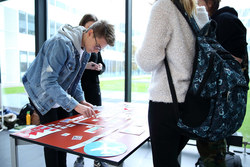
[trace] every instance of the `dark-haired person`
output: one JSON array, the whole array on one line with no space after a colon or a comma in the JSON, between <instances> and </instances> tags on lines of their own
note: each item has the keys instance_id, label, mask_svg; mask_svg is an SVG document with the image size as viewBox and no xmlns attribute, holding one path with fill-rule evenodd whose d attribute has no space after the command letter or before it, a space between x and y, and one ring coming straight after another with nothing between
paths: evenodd
<instances>
[{"instance_id":1,"label":"dark-haired person","mask_svg":"<svg viewBox=\"0 0 250 167\"><path fill-rule=\"evenodd\" d=\"M230 52L235 59L242 64L242 68L244 72L246 78L249 82L248 73L248 68L247 64L248 60L247 46L246 37L246 29L238 17L237 11L233 8L227 6L219 9L220 1L222 0L198 0L198 6L205 6L206 9L211 19L215 20L217 24L216 35L217 40L226 50ZM225 157L226 153L226 140L224 139L214 142L210 142L201 140L197 140L197 147L200 155L205 167L226 167Z\"/></svg>"},{"instance_id":2,"label":"dark-haired person","mask_svg":"<svg viewBox=\"0 0 250 167\"><path fill-rule=\"evenodd\" d=\"M155 167L179 167L178 156L187 143L189 138L185 136L178 130L176 116L171 94L168 84L166 71L164 63L164 58L167 57L172 75L177 97L179 103L183 103L185 98L190 81L192 69L193 60L195 53L195 37L190 27L181 13L174 4L173 2L178 0L157 0L153 5L146 33L141 47L136 54L136 61L139 67L144 71L153 73L149 89L149 104L148 115L150 136L153 156L153 162ZM196 0L179 0L189 17L195 15L196 22L202 27L206 23L208 22L208 17L205 7L196 7Z\"/></svg>"},{"instance_id":3,"label":"dark-haired person","mask_svg":"<svg viewBox=\"0 0 250 167\"><path fill-rule=\"evenodd\" d=\"M92 53L86 68L81 79L81 82L84 93L85 100L90 103L97 106L101 106L102 105L101 94L99 77L105 70L105 65L102 58L101 53L102 52L97 52L99 53ZM95 22L98 21L97 17L92 14L85 14L78 25L83 26L87 29Z\"/></svg>"}]
</instances>

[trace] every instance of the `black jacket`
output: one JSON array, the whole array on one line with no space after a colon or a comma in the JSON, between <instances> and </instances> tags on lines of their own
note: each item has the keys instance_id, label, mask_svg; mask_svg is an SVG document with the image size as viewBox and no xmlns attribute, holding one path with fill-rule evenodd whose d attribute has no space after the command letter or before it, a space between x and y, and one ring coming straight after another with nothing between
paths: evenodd
<instances>
[{"instance_id":1,"label":"black jacket","mask_svg":"<svg viewBox=\"0 0 250 167\"><path fill-rule=\"evenodd\" d=\"M99 82L99 75L103 73L105 70L105 65L102 59L100 52L96 53L92 53L90 58L89 61L89 62L91 61L97 63L101 63L102 65L103 66L101 71L90 70L86 69L85 70L82 76L81 81L82 88L84 92L85 100L90 103L94 105L101 106L101 94Z\"/></svg>"},{"instance_id":2,"label":"black jacket","mask_svg":"<svg viewBox=\"0 0 250 167\"><path fill-rule=\"evenodd\" d=\"M244 71L245 76L247 80L248 81L249 81L248 70L248 63L247 40L246 38L247 30L241 21L238 17L238 13L237 12L234 8L228 7L223 7L215 12L212 16L211 19L215 20L217 23L216 38L219 43L228 51L234 56L242 59L243 61L241 64Z\"/></svg>"},{"instance_id":3,"label":"black jacket","mask_svg":"<svg viewBox=\"0 0 250 167\"><path fill-rule=\"evenodd\" d=\"M238 17L238 13L237 12L234 8L228 7L223 7L215 12L212 16L211 18L217 22L217 26L216 37L219 43L227 50L235 56L240 58L244 58L241 56L244 56L247 48L246 33L247 30Z\"/></svg>"}]
</instances>

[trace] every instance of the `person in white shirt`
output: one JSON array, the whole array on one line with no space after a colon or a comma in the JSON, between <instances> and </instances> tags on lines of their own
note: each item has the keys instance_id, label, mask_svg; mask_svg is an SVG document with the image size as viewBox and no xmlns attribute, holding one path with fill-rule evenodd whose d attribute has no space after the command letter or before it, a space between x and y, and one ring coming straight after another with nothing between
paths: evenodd
<instances>
[{"instance_id":1,"label":"person in white shirt","mask_svg":"<svg viewBox=\"0 0 250 167\"><path fill-rule=\"evenodd\" d=\"M178 131L176 123L177 122L172 101L172 97L169 88L166 71L164 63L164 59L166 55L173 79L178 101L180 104L184 102L185 97L190 81L192 70L192 65L195 54L195 37L190 27L173 2L174 0L157 0L153 5L146 33L142 45L136 53L136 63L142 70L153 73L149 89L149 111L148 115L150 135L152 145L153 161L155 167L174 167L179 166L178 160L178 155L185 146L189 139L188 137L184 136ZM196 0L179 0L190 17L193 15L201 29L209 19L205 8L196 6ZM167 53L165 54L165 48Z\"/></svg>"}]
</instances>

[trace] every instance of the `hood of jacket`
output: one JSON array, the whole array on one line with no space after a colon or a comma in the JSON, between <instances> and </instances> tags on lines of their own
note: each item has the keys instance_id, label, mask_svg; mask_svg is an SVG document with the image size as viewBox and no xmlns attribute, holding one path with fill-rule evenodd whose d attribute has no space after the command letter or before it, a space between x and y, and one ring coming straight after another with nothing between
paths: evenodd
<instances>
[{"instance_id":1,"label":"hood of jacket","mask_svg":"<svg viewBox=\"0 0 250 167\"><path fill-rule=\"evenodd\" d=\"M237 12L234 8L227 6L222 8L221 8L216 11L212 17L215 17L223 13L227 13L226 12L236 16L237 17L238 17L238 13Z\"/></svg>"},{"instance_id":2,"label":"hood of jacket","mask_svg":"<svg viewBox=\"0 0 250 167\"><path fill-rule=\"evenodd\" d=\"M246 36L247 30L246 28L238 17L238 15L237 11L233 8L227 6L217 10L211 18L215 20L217 23L216 37L219 43L227 50L232 54L237 57L242 59L247 52L247 45Z\"/></svg>"},{"instance_id":3,"label":"hood of jacket","mask_svg":"<svg viewBox=\"0 0 250 167\"><path fill-rule=\"evenodd\" d=\"M60 33L64 35L71 40L73 44L81 56L82 52L83 54L83 49L81 47L82 41L82 37L83 33L86 29L82 26L80 26L74 27L68 24L64 24L66 25L61 26L59 30L57 31Z\"/></svg>"}]
</instances>

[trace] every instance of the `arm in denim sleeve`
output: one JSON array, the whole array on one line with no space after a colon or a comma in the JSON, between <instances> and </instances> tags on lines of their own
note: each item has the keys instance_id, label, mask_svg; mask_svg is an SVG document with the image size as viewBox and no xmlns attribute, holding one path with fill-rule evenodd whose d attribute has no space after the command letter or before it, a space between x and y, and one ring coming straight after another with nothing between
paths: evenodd
<instances>
[{"instance_id":1,"label":"arm in denim sleeve","mask_svg":"<svg viewBox=\"0 0 250 167\"><path fill-rule=\"evenodd\" d=\"M71 57L75 55L73 55L74 53L70 50L73 49L69 47L72 45L67 45L64 40L58 39L52 42L48 43L48 45L44 51L45 56L42 69L41 80L41 86L52 99L66 110L69 111L73 110L78 103L74 98L70 95L59 85L58 80L61 76L59 75L62 70L66 70L66 73L72 73L71 69L68 69L65 63Z\"/></svg>"}]
</instances>

